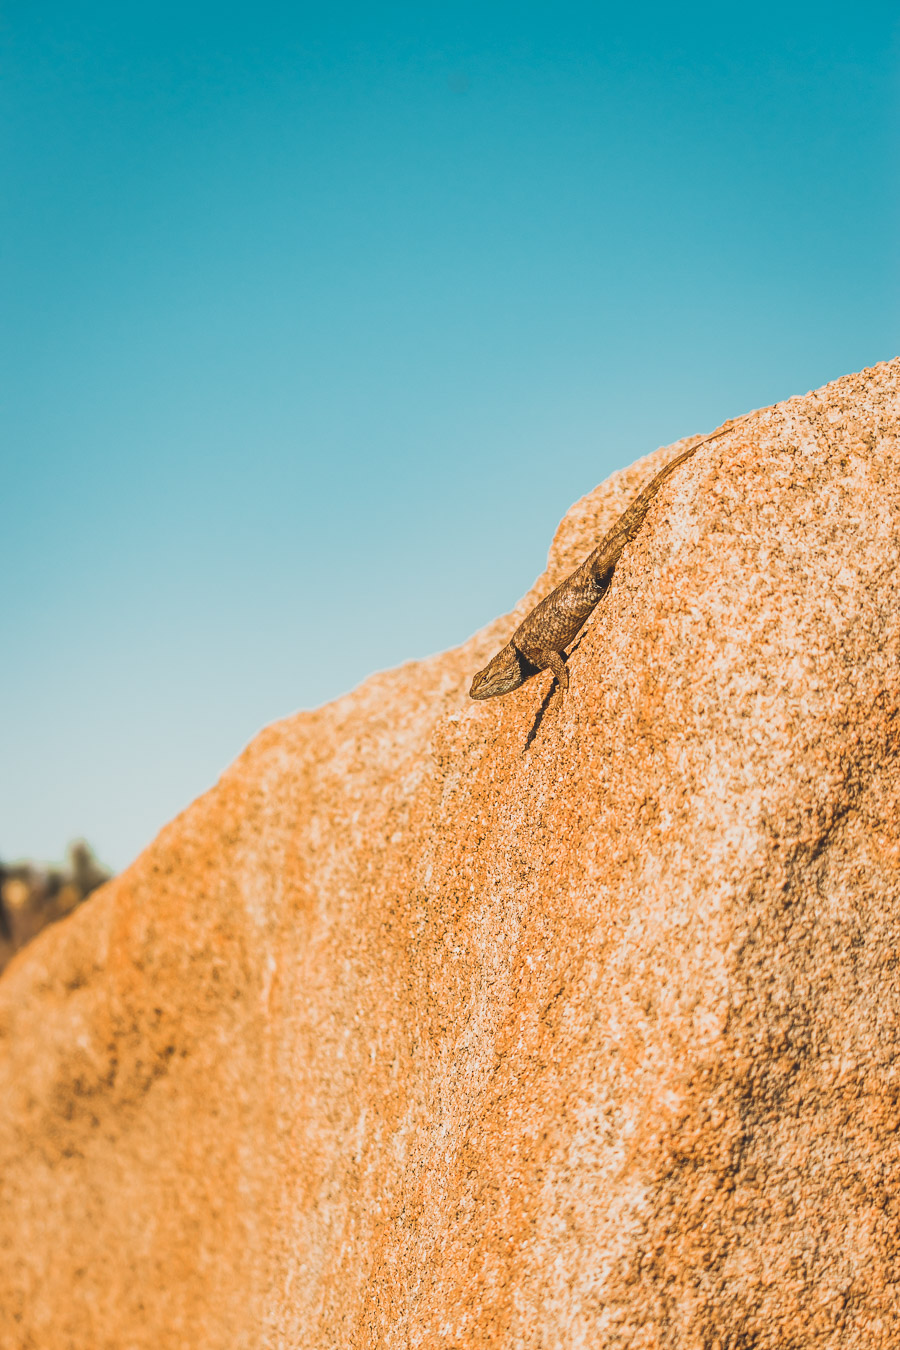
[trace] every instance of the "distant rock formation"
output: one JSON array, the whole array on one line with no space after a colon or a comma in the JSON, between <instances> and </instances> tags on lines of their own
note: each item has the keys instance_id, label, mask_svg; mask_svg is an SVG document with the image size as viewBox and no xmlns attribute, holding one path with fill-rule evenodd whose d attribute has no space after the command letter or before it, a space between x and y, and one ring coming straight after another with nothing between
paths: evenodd
<instances>
[{"instance_id":1,"label":"distant rock formation","mask_svg":"<svg viewBox=\"0 0 900 1350\"><path fill-rule=\"evenodd\" d=\"M697 453L661 492L571 660L568 701L528 742L550 678L488 703L469 702L466 685L533 603L572 568L674 446L621 473L573 507L558 531L546 573L516 611L447 655L375 676L346 698L264 730L215 787L173 822L131 868L18 954L0 980L0 1344L19 1347L376 1350L574 1349L867 1350L900 1345L900 360L752 415L734 435Z\"/></svg>"},{"instance_id":2,"label":"distant rock formation","mask_svg":"<svg viewBox=\"0 0 900 1350\"><path fill-rule=\"evenodd\" d=\"M47 925L67 915L112 875L97 862L88 844L81 839L71 844L68 851L68 866L60 868L43 866L30 862L7 864L0 862L0 972L13 955Z\"/></svg>"}]
</instances>

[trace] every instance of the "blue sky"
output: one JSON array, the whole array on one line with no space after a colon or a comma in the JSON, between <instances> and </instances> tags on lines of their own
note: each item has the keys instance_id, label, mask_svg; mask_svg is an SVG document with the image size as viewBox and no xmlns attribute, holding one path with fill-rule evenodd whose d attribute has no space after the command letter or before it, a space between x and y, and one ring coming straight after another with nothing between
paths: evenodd
<instances>
[{"instance_id":1,"label":"blue sky","mask_svg":"<svg viewBox=\"0 0 900 1350\"><path fill-rule=\"evenodd\" d=\"M0 7L0 173L2 177L0 460L0 603L5 641L0 686L0 857L59 857L70 837L84 834L109 864L123 866L271 720L342 694L374 670L454 645L515 601L542 569L554 528L569 505L613 470L661 444L897 354L900 13L895 4L666 5L500 4L58 4L20 1Z\"/></svg>"}]
</instances>

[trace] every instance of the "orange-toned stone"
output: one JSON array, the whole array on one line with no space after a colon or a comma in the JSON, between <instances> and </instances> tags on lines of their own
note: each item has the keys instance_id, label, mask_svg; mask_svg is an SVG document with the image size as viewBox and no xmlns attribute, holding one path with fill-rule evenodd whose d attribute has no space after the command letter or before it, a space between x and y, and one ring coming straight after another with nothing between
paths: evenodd
<instances>
[{"instance_id":1,"label":"orange-toned stone","mask_svg":"<svg viewBox=\"0 0 900 1350\"><path fill-rule=\"evenodd\" d=\"M265 730L212 790L170 825L132 868L16 957L0 981L0 1344L42 1350L504 1347L859 1348L900 1345L900 756L900 360L758 413L685 465L660 494L571 660L571 689L561 712L533 729L549 676L502 700L470 704L466 685L531 605L575 565L671 448L621 473L576 505L559 528L546 573L520 608L455 652L372 678L347 698Z\"/></svg>"}]
</instances>

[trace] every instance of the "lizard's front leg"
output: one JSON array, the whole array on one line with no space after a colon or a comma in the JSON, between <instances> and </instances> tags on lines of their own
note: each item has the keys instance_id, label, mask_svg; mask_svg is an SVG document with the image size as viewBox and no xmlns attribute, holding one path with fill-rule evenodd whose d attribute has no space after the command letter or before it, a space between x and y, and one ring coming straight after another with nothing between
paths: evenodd
<instances>
[{"instance_id":1,"label":"lizard's front leg","mask_svg":"<svg viewBox=\"0 0 900 1350\"><path fill-rule=\"evenodd\" d=\"M554 702L561 700L563 693L569 688L569 680L565 657L562 652L547 648L532 650L528 658L540 669L549 668L557 680L558 688L554 695Z\"/></svg>"},{"instance_id":2,"label":"lizard's front leg","mask_svg":"<svg viewBox=\"0 0 900 1350\"><path fill-rule=\"evenodd\" d=\"M554 651L547 651L546 656L547 664L556 678L559 686L560 691L566 691L569 686L569 680L566 662L564 655L560 652Z\"/></svg>"}]
</instances>

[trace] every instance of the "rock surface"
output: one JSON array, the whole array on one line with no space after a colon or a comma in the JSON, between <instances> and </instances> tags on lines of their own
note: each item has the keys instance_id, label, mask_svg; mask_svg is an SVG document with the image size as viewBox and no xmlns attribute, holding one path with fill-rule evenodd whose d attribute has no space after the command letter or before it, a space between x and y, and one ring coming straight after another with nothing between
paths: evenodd
<instances>
[{"instance_id":1,"label":"rock surface","mask_svg":"<svg viewBox=\"0 0 900 1350\"><path fill-rule=\"evenodd\" d=\"M701 450L663 489L570 662L572 688L560 715L536 723L549 676L500 701L468 703L466 684L533 602L573 567L672 447L623 472L576 505L558 530L547 572L518 610L453 653L377 676L339 702L272 727L123 874L15 958L0 980L0 1345L41 1350L490 1347L776 1350L900 1345L900 759L900 360L749 416L733 434Z\"/></svg>"}]
</instances>

